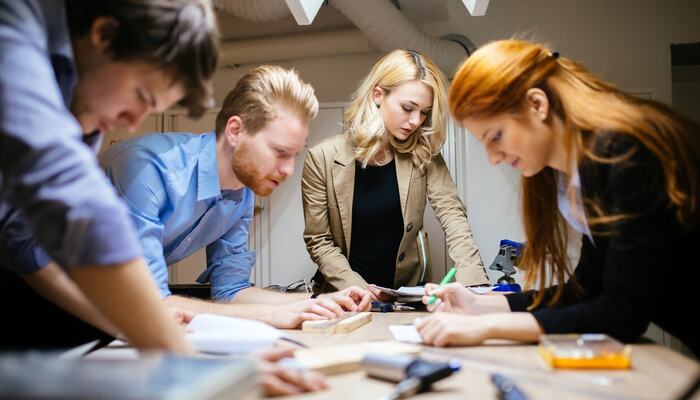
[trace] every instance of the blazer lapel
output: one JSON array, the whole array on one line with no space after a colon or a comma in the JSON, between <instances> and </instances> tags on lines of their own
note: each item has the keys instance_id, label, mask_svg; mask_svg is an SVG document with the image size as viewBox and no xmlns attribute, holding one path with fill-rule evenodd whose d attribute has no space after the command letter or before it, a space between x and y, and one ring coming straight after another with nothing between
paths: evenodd
<instances>
[{"instance_id":1,"label":"blazer lapel","mask_svg":"<svg viewBox=\"0 0 700 400\"><path fill-rule=\"evenodd\" d=\"M351 141L347 138L343 147L337 153L332 166L332 172L333 186L336 198L336 203L339 209L343 231L345 237L346 249L348 255L350 254L351 224L353 203L355 168L355 160Z\"/></svg>"},{"instance_id":2,"label":"blazer lapel","mask_svg":"<svg viewBox=\"0 0 700 400\"><path fill-rule=\"evenodd\" d=\"M405 221L406 218L406 209L412 173L413 171L413 163L410 155L395 153L395 158L396 172L402 212Z\"/></svg>"}]
</instances>

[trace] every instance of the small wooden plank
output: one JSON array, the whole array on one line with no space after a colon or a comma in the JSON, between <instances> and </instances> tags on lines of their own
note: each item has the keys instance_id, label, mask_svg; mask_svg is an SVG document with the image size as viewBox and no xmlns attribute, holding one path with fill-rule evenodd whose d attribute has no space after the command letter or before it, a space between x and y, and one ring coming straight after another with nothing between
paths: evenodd
<instances>
[{"instance_id":1,"label":"small wooden plank","mask_svg":"<svg viewBox=\"0 0 700 400\"><path fill-rule=\"evenodd\" d=\"M371 353L390 355L417 355L421 352L421 347L417 345L397 342L393 341L378 341L374 342L353 343L338 345L321 346L305 349L296 350L294 354L297 361L306 368L327 375L333 375L343 373L356 371L360 369L362 359L366 354Z\"/></svg>"},{"instance_id":2,"label":"small wooden plank","mask_svg":"<svg viewBox=\"0 0 700 400\"><path fill-rule=\"evenodd\" d=\"M329 320L307 321L302 322L302 331L316 333L345 333L350 332L370 322L372 318L371 312L360 312L343 318Z\"/></svg>"}]
</instances>

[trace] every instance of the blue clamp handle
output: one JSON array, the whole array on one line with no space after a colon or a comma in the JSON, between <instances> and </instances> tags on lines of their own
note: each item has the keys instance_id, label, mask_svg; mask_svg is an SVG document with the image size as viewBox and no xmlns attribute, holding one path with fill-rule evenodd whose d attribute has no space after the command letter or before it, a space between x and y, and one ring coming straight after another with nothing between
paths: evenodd
<instances>
[{"instance_id":1,"label":"blue clamp handle","mask_svg":"<svg viewBox=\"0 0 700 400\"><path fill-rule=\"evenodd\" d=\"M371 304L371 311L376 312L381 312L383 313L390 312L394 311L393 304L391 303L387 303L376 301L372 301Z\"/></svg>"},{"instance_id":2,"label":"blue clamp handle","mask_svg":"<svg viewBox=\"0 0 700 400\"><path fill-rule=\"evenodd\" d=\"M520 292L522 289L520 285L516 283L517 284L503 284L495 285L492 290L492 291L497 292Z\"/></svg>"}]
</instances>

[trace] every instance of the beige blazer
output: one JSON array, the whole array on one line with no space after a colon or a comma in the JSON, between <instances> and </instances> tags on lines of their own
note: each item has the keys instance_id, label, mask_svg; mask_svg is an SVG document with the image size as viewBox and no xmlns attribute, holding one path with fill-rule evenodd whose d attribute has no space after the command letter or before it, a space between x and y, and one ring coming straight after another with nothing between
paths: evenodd
<instances>
[{"instance_id":1,"label":"beige blazer","mask_svg":"<svg viewBox=\"0 0 700 400\"><path fill-rule=\"evenodd\" d=\"M305 222L304 239L311 258L319 266L315 277L316 285L314 289L317 293L338 290L354 285L365 288L368 283L350 267L347 257L350 251L351 241L353 199L355 175L355 160L352 143L348 135L342 134L326 140L310 149L305 160L302 176L302 196ZM409 155L396 154L395 161L404 225L404 234L397 253L394 287L417 284L421 272L416 241L416 235L423 226L423 220L427 197L446 235L449 255L454 260L458 270L456 280L466 285L489 284L488 280L467 220L466 210L458 197L456 187L441 155L435 156L422 174L413 164ZM442 276L431 279L441 280Z\"/></svg>"}]
</instances>

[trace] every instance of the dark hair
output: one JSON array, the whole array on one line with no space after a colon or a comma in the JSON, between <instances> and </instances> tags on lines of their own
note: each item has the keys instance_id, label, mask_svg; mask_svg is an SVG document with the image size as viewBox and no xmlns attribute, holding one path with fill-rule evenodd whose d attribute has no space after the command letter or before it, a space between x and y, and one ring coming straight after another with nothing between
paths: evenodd
<instances>
[{"instance_id":1,"label":"dark hair","mask_svg":"<svg viewBox=\"0 0 700 400\"><path fill-rule=\"evenodd\" d=\"M191 117L200 117L213 103L212 90L210 80L215 70L218 57L218 30L211 6L208 0L94 0L88 1L66 0L67 14L70 33L72 37L81 37L89 33L95 20L99 17L113 18L118 25L114 31L104 33L110 36L110 51L112 59L119 61L142 61L156 66L172 73L174 81L183 81L186 93L179 104L187 108Z\"/></svg>"}]
</instances>

